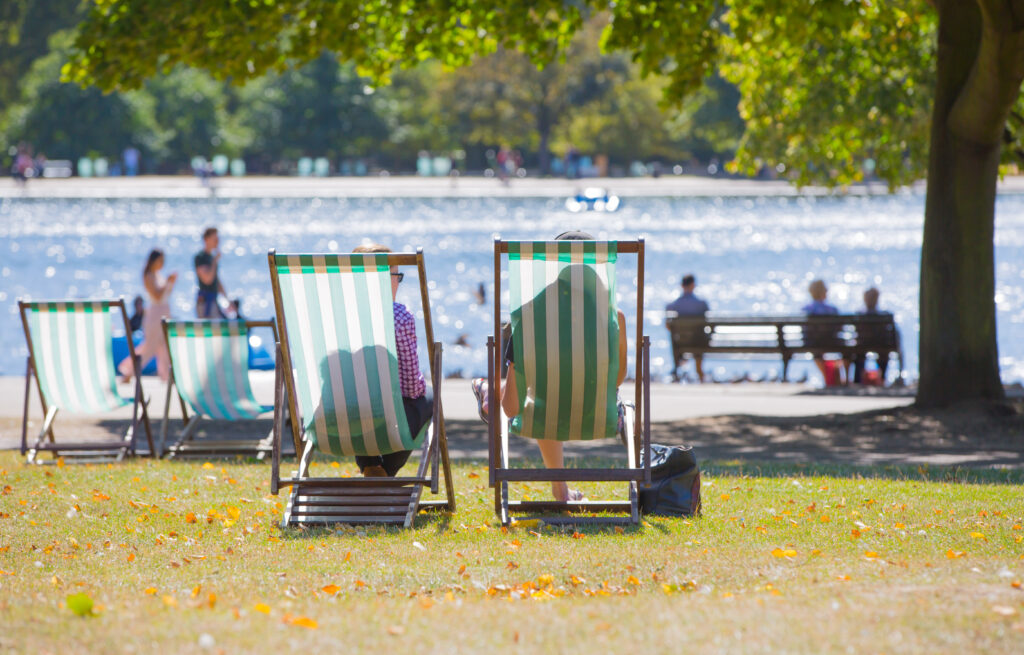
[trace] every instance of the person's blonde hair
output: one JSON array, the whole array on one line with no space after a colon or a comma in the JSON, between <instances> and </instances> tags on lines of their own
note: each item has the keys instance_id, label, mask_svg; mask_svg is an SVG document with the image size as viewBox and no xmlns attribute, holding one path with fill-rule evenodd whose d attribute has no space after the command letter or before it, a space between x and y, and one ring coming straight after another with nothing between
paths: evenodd
<instances>
[{"instance_id":1,"label":"person's blonde hair","mask_svg":"<svg viewBox=\"0 0 1024 655\"><path fill-rule=\"evenodd\" d=\"M370 243L368 244L363 244L356 247L353 251L353 253L368 254L372 254L376 253L380 254L393 252L390 248L382 244L374 243Z\"/></svg>"},{"instance_id":2,"label":"person's blonde hair","mask_svg":"<svg viewBox=\"0 0 1024 655\"><path fill-rule=\"evenodd\" d=\"M827 295L827 288L823 280L817 279L810 283L808 290L813 300L818 301L824 301Z\"/></svg>"}]
</instances>

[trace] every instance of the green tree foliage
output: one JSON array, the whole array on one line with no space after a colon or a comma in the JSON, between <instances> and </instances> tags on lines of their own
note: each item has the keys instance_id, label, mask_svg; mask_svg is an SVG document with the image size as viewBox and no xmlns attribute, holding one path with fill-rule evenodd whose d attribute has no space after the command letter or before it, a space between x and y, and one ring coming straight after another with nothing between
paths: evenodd
<instances>
[{"instance_id":1,"label":"green tree foliage","mask_svg":"<svg viewBox=\"0 0 1024 655\"><path fill-rule=\"evenodd\" d=\"M56 32L73 27L79 22L83 14L81 0L4 0L0 5L0 111L18 98L21 79L27 74L34 61L49 52L48 39Z\"/></svg>"},{"instance_id":2,"label":"green tree foliage","mask_svg":"<svg viewBox=\"0 0 1024 655\"><path fill-rule=\"evenodd\" d=\"M161 168L162 172L176 172L186 168L194 156L208 158L217 153L238 157L252 139L252 131L241 124L239 120L228 108L230 98L225 85L200 70L183 67L177 67L168 74L155 77L147 82L143 91L151 97L155 108L155 121L167 135L161 151L151 153L161 162L166 162Z\"/></svg>"},{"instance_id":3,"label":"green tree foliage","mask_svg":"<svg viewBox=\"0 0 1024 655\"><path fill-rule=\"evenodd\" d=\"M549 168L551 135L571 119L570 113L585 112L589 104L598 102L630 78L630 66L625 56L603 56L598 45L603 23L590 20L567 48L563 56L556 62L540 68L523 54L503 48L452 74L448 79L445 108L451 113L451 123L473 126L466 139L470 143L509 144L528 147L537 151L540 169L546 173Z\"/></svg>"},{"instance_id":4,"label":"green tree foliage","mask_svg":"<svg viewBox=\"0 0 1024 655\"><path fill-rule=\"evenodd\" d=\"M252 151L292 159L302 156L326 156L330 158L364 156L372 152L375 145L387 138L387 126L380 113L374 91L351 65L340 65L333 55L322 53L319 57L302 68L264 77L244 86L239 95L239 106L246 125L255 135Z\"/></svg>"},{"instance_id":5,"label":"green tree foliage","mask_svg":"<svg viewBox=\"0 0 1024 655\"><path fill-rule=\"evenodd\" d=\"M97 88L83 88L78 85L59 82L59 73L69 42L68 33L57 33L51 39L52 52L36 61L22 81L21 90L22 102L9 108L4 121L10 144L23 140L33 144L36 152L45 154L50 158L73 158L87 154L117 159L124 148L134 144L146 153L161 152L165 135L156 124L152 100L143 92L136 91L119 94L104 94Z\"/></svg>"}]
</instances>

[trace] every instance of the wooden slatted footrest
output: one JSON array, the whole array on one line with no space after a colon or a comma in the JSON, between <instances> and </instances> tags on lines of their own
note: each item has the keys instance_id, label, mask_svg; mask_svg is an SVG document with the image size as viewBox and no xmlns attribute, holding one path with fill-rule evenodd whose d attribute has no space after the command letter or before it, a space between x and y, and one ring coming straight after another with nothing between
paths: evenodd
<instances>
[{"instance_id":1,"label":"wooden slatted footrest","mask_svg":"<svg viewBox=\"0 0 1024 655\"><path fill-rule=\"evenodd\" d=\"M299 484L293 488L286 517L286 524L377 523L405 523L410 511L410 506L415 503L421 487L414 483L401 486L365 486L365 479L359 479L358 484L324 486L320 484Z\"/></svg>"}]
</instances>

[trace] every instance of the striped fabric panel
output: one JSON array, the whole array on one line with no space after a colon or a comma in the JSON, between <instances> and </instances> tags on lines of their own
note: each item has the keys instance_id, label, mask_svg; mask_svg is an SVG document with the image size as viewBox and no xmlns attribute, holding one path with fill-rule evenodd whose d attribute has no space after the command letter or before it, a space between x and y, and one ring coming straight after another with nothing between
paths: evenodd
<instances>
[{"instance_id":1,"label":"striped fabric panel","mask_svg":"<svg viewBox=\"0 0 1024 655\"><path fill-rule=\"evenodd\" d=\"M275 258L299 410L303 420L305 435L323 452L339 456L387 454L416 447L415 439L409 433L400 393L390 270L386 254L318 255L281 255Z\"/></svg>"},{"instance_id":2,"label":"striped fabric panel","mask_svg":"<svg viewBox=\"0 0 1024 655\"><path fill-rule=\"evenodd\" d=\"M619 329L615 306L615 264L617 256L616 242L580 241L553 241L549 242L509 242L509 282L516 383L521 404L520 414L512 419L511 432L525 437L564 440L587 440L614 437L617 429L616 376L619 366Z\"/></svg>"},{"instance_id":3,"label":"striped fabric panel","mask_svg":"<svg viewBox=\"0 0 1024 655\"><path fill-rule=\"evenodd\" d=\"M216 419L229 420L252 419L269 410L256 402L249 382L247 325L242 321L232 320L215 320L211 321L167 321L168 346L174 371L175 384L179 393L197 414Z\"/></svg>"},{"instance_id":4,"label":"striped fabric panel","mask_svg":"<svg viewBox=\"0 0 1024 655\"><path fill-rule=\"evenodd\" d=\"M109 411L131 403L118 395L114 373L110 308L113 303L106 301L31 302L26 304L26 316L31 337L37 374L44 398L47 404L69 412L91 414Z\"/></svg>"}]
</instances>

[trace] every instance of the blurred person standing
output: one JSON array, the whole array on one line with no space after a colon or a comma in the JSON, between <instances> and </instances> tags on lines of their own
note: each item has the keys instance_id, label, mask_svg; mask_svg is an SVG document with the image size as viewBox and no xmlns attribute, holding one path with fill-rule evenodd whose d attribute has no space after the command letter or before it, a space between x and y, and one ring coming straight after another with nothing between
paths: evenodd
<instances>
[{"instance_id":1,"label":"blurred person standing","mask_svg":"<svg viewBox=\"0 0 1024 655\"><path fill-rule=\"evenodd\" d=\"M165 279L160 272L164 266L164 254L161 249L155 248L149 253L143 272L143 283L150 300L149 308L143 313L141 324L145 340L134 350L140 361L137 372L130 358L126 358L119 363L118 370L123 377L124 382L130 381L133 374L139 373L155 357L157 361L158 376L165 381L169 379L169 354L161 323L163 318L170 318L169 298L177 278L177 272L172 273ZM130 334L126 337L132 339Z\"/></svg>"},{"instance_id":2,"label":"blurred person standing","mask_svg":"<svg viewBox=\"0 0 1024 655\"><path fill-rule=\"evenodd\" d=\"M216 227L208 227L203 234L204 248L195 255L194 264L199 287L196 304L196 316L201 319L223 319L228 318L218 302L220 294L228 297L219 278L219 261L221 254L219 247L219 235Z\"/></svg>"}]
</instances>

